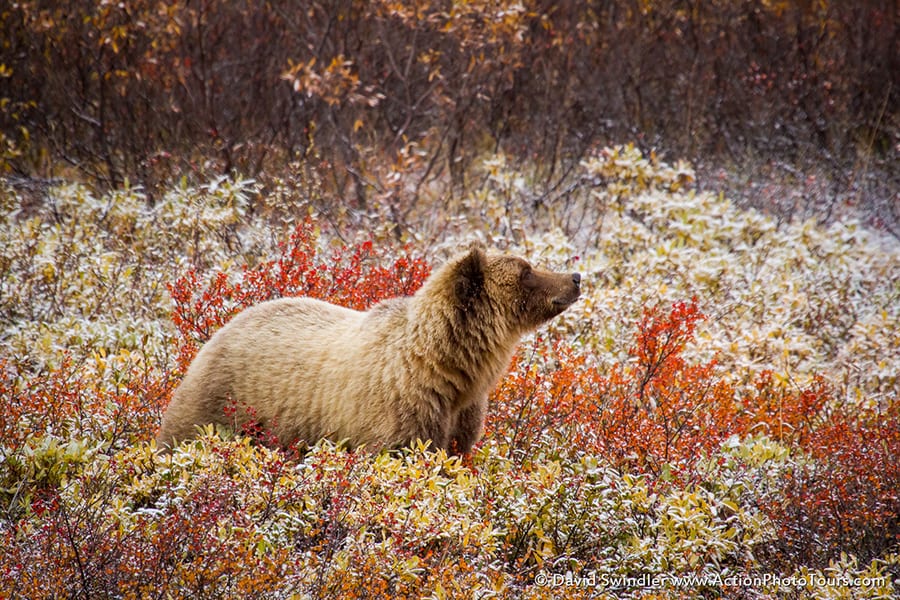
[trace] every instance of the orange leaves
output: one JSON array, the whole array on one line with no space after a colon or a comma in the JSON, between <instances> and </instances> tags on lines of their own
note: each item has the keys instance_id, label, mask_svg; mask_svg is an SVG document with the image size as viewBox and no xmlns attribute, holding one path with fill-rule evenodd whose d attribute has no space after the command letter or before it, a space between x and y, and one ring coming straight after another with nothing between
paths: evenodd
<instances>
[{"instance_id":1,"label":"orange leaves","mask_svg":"<svg viewBox=\"0 0 900 600\"><path fill-rule=\"evenodd\" d=\"M656 404L655 395L666 394L670 385L678 383L676 376L684 369L684 363L680 356L685 344L693 338L693 332L697 322L704 318L698 309L696 299L692 299L691 303L679 302L675 303L668 315L660 315L658 307L646 308L637 328L636 343L630 350L630 354L637 360L637 369L634 374L638 380L638 402L642 404L646 401Z\"/></svg>"},{"instance_id":2,"label":"orange leaves","mask_svg":"<svg viewBox=\"0 0 900 600\"><path fill-rule=\"evenodd\" d=\"M810 458L798 466L783 484L782 497L765 506L770 515L780 525L784 546L800 561L814 563L822 557L847 552L860 556L877 556L895 547L900 540L900 464L896 461L900 453L900 403L895 396L884 411L862 410L844 405L832 407L828 415L820 415L816 427L799 427L799 447ZM833 405L835 397L825 397Z\"/></svg>"},{"instance_id":3,"label":"orange leaves","mask_svg":"<svg viewBox=\"0 0 900 600\"><path fill-rule=\"evenodd\" d=\"M346 102L352 104L361 104L374 108L384 98L383 94L375 92L374 86L361 84L360 79L354 68L353 62L342 55L334 56L326 68L315 69L316 61L315 57L306 62L295 64L289 60L290 68L280 77L291 83L295 92L303 92L308 97L319 97L330 106L337 106Z\"/></svg>"},{"instance_id":4,"label":"orange leaves","mask_svg":"<svg viewBox=\"0 0 900 600\"><path fill-rule=\"evenodd\" d=\"M0 438L11 444L22 443L28 434L44 430L70 416L78 410L80 396L76 385L71 384L74 378L71 360L66 360L58 369L47 375L32 378L26 382L20 379L20 375L24 370L8 359L0 359Z\"/></svg>"},{"instance_id":5,"label":"orange leaves","mask_svg":"<svg viewBox=\"0 0 900 600\"><path fill-rule=\"evenodd\" d=\"M689 469L707 452L714 450L727 436L740 430L743 422L732 387L714 373L714 363L688 365L682 356L685 345L692 340L696 323L703 318L695 301L675 303L666 313L658 307L646 309L637 326L629 361L606 368L592 363L586 355L558 349L554 367L543 372L534 365L524 365L497 389L493 400L499 414L492 417L490 428L494 435L506 436L511 445L528 449L549 435L554 441L609 457L614 463L659 475L675 469Z\"/></svg>"},{"instance_id":6,"label":"orange leaves","mask_svg":"<svg viewBox=\"0 0 900 600\"><path fill-rule=\"evenodd\" d=\"M773 554L772 561L786 560L818 565L847 550L865 558L879 556L900 542L900 529L895 516L900 513L900 468L895 458L900 454L900 404L895 397L879 409L862 408L840 400L824 379L817 378L804 388L770 372L762 372L748 389L737 387L715 370L715 363L691 364L682 353L701 317L696 301L675 303L666 312L659 307L648 308L637 322L628 360L608 366L593 363L588 355L556 346L551 352L536 350L518 355L517 367L494 393L487 434L507 449L511 458L523 463L535 462L564 448L604 457L621 470L649 475L654 485L683 486L705 480L725 440L764 435L787 450L789 458L780 479L767 481L757 501L779 529L782 555Z\"/></svg>"},{"instance_id":7,"label":"orange leaves","mask_svg":"<svg viewBox=\"0 0 900 600\"><path fill-rule=\"evenodd\" d=\"M0 439L5 445L17 446L33 435L56 435L62 438L73 436L103 439L114 447L149 439L158 424L160 407L165 405L174 383L168 376L148 370L135 359L124 354L116 357L98 357L80 364L68 357L52 372L36 375L30 374L27 363L0 359Z\"/></svg>"},{"instance_id":8,"label":"orange leaves","mask_svg":"<svg viewBox=\"0 0 900 600\"><path fill-rule=\"evenodd\" d=\"M753 415L752 430L762 433L787 445L798 444L804 446L808 443L812 434L828 417L823 411L826 407L826 403L833 399L833 391L822 378L818 378L807 388L800 388L785 381L781 381L770 371L764 371L758 377L754 385L756 394L746 400Z\"/></svg>"},{"instance_id":9,"label":"orange leaves","mask_svg":"<svg viewBox=\"0 0 900 600\"><path fill-rule=\"evenodd\" d=\"M199 346L235 314L244 308L269 299L288 296L306 296L320 299L362 311L382 299L412 294L420 287L431 271L424 259L412 257L408 248L403 249L389 267L379 265L380 255L369 241L350 246L342 246L334 250L329 258L321 256L317 244L317 226L308 217L292 234L288 242L282 244L280 257L244 271L234 278L220 272L211 277L205 289L196 272L190 271L168 286L175 303L172 319L182 337L179 352L179 365L186 368Z\"/></svg>"}]
</instances>

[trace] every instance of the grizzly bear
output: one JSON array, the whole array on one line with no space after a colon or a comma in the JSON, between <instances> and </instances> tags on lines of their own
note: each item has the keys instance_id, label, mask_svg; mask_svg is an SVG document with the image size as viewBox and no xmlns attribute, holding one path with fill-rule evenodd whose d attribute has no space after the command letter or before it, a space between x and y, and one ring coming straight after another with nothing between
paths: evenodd
<instances>
[{"instance_id":1,"label":"grizzly bear","mask_svg":"<svg viewBox=\"0 0 900 600\"><path fill-rule=\"evenodd\" d=\"M157 439L158 447L169 450L175 443L196 436L199 425L216 423L239 430L251 421L275 435L282 446L300 442L312 444L323 438L374 449L403 447L417 440L431 441L432 446L466 454L482 436L488 394L507 368L519 338L562 312L580 297L580 274L561 274L537 269L521 258L487 253L481 245L475 245L434 272L413 296L385 300L362 312L307 298L285 298L268 301L242 311L210 338L194 359L165 412Z\"/></svg>"}]
</instances>

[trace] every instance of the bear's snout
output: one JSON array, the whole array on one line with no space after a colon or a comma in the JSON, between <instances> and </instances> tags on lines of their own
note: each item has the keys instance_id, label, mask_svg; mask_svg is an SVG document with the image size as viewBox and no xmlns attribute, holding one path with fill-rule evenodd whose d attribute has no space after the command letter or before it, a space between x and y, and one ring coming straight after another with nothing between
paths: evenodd
<instances>
[{"instance_id":1,"label":"bear's snout","mask_svg":"<svg viewBox=\"0 0 900 600\"><path fill-rule=\"evenodd\" d=\"M573 303L580 297L581 289L581 273L574 272L570 274L560 274L555 276L557 282L554 295L551 301L554 306L560 309L564 309Z\"/></svg>"}]
</instances>

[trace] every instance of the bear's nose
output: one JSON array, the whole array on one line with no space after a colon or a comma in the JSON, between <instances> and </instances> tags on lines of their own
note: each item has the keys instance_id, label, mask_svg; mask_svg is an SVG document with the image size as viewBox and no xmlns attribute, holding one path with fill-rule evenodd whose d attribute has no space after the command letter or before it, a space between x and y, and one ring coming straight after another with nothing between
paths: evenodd
<instances>
[{"instance_id":1,"label":"bear's nose","mask_svg":"<svg viewBox=\"0 0 900 600\"><path fill-rule=\"evenodd\" d=\"M573 283L577 286L580 286L581 278L581 274L576 272L572 274L572 279Z\"/></svg>"}]
</instances>

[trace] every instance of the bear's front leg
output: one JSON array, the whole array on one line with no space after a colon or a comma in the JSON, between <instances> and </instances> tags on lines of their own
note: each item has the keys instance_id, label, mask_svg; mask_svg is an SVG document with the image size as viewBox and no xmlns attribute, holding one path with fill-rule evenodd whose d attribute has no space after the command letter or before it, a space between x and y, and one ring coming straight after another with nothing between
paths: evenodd
<instances>
[{"instance_id":1,"label":"bear's front leg","mask_svg":"<svg viewBox=\"0 0 900 600\"><path fill-rule=\"evenodd\" d=\"M454 427L450 434L450 449L461 455L469 452L472 448L482 437L486 410L486 400L477 402L460 411L457 415Z\"/></svg>"},{"instance_id":2,"label":"bear's front leg","mask_svg":"<svg viewBox=\"0 0 900 600\"><path fill-rule=\"evenodd\" d=\"M435 405L439 406L439 402L430 403L421 401L419 412L414 416L413 427L408 428L399 446L407 446L415 443L417 439L425 442L430 441L430 448L435 450L442 449L449 449L450 435L452 429L451 416L448 411L437 408L431 409ZM420 409L427 406L427 410Z\"/></svg>"}]
</instances>

